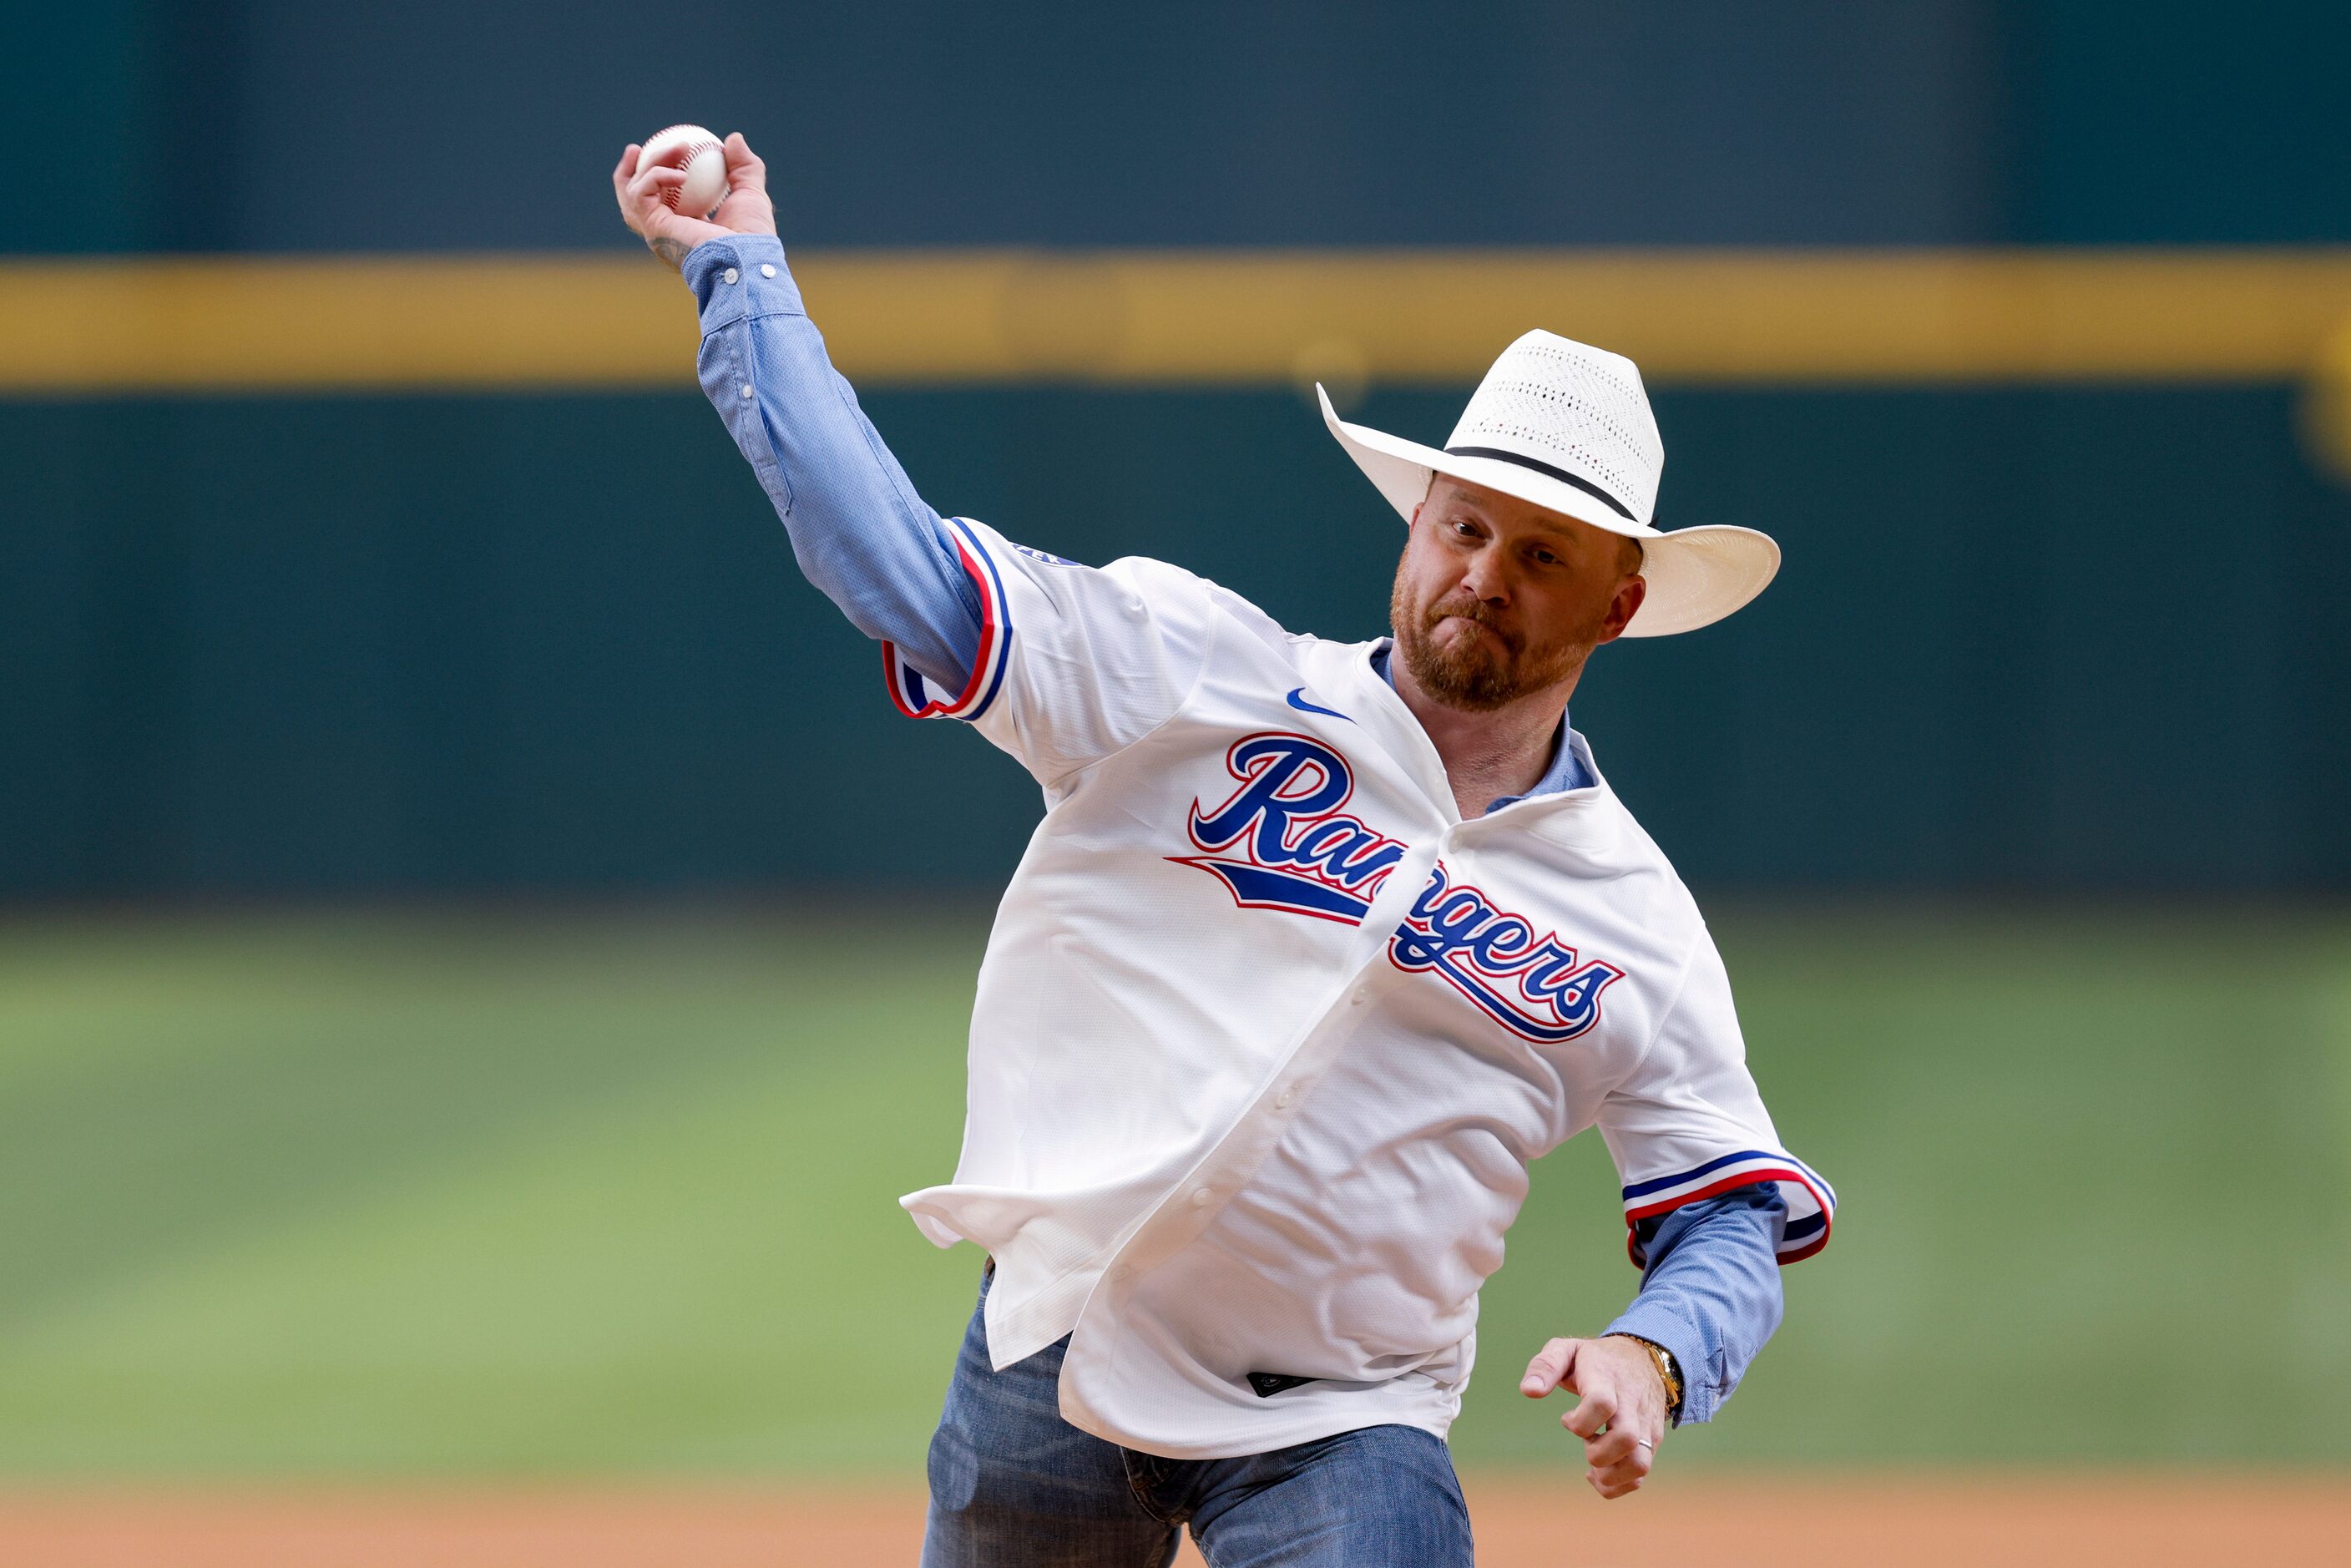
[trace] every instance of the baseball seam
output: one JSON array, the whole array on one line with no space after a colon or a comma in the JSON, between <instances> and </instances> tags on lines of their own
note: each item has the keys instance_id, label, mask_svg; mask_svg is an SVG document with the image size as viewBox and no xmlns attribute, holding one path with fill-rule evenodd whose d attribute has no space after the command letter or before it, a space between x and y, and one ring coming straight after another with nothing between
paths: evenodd
<instances>
[{"instance_id":1,"label":"baseball seam","mask_svg":"<svg viewBox=\"0 0 2351 1568\"><path fill-rule=\"evenodd\" d=\"M662 166L686 170L704 149L722 149L722 144L714 138L684 145L675 153L662 159ZM674 213L678 212L681 186L664 188L662 193L663 204ZM654 141L678 127L673 126L656 133L651 140Z\"/></svg>"}]
</instances>

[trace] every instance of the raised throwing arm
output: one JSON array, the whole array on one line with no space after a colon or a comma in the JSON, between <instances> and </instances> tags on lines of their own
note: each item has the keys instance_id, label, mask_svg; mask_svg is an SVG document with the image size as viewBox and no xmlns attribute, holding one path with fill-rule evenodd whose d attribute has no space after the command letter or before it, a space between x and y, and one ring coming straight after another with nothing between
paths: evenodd
<instances>
[{"instance_id":1,"label":"raised throwing arm","mask_svg":"<svg viewBox=\"0 0 2351 1568\"><path fill-rule=\"evenodd\" d=\"M701 315L700 382L782 519L804 575L868 635L895 644L903 660L948 692L963 686L981 643L982 613L978 597L938 514L921 498L831 362L786 265L762 163L737 132L723 143L728 192L709 222L672 213L663 196L684 178L675 168L639 168L641 147L631 143L613 170L613 188L625 223L693 288Z\"/></svg>"}]
</instances>

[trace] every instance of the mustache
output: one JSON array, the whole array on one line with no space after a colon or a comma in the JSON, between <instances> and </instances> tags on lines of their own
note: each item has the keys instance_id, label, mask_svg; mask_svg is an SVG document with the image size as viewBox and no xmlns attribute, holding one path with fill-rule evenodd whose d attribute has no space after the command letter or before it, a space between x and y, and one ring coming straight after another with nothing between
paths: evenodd
<instances>
[{"instance_id":1,"label":"mustache","mask_svg":"<svg viewBox=\"0 0 2351 1568\"><path fill-rule=\"evenodd\" d=\"M1441 621L1449 617L1460 618L1484 627L1495 632L1514 653L1521 647L1521 641L1481 600L1467 595L1442 598L1425 612L1422 620L1423 632L1433 631Z\"/></svg>"}]
</instances>

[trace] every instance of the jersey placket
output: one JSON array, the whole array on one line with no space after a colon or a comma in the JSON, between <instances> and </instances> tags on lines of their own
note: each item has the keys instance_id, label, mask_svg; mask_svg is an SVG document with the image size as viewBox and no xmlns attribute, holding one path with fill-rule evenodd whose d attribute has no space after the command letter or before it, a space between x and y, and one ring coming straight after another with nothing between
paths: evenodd
<instances>
[{"instance_id":1,"label":"jersey placket","mask_svg":"<svg viewBox=\"0 0 2351 1568\"><path fill-rule=\"evenodd\" d=\"M1279 1144L1304 1102L1345 1045L1375 1021L1387 995L1414 979L1387 963L1388 938L1448 847L1455 829L1449 827L1426 842L1409 848L1382 888L1358 930L1344 979L1295 1040L1253 1101L1216 1144L1163 1197L1115 1249L1081 1312L1064 1362L1061 1388L1064 1413L1081 1425L1103 1425L1082 1396L1088 1373L1108 1367L1134 1288L1142 1278L1198 1238Z\"/></svg>"}]
</instances>

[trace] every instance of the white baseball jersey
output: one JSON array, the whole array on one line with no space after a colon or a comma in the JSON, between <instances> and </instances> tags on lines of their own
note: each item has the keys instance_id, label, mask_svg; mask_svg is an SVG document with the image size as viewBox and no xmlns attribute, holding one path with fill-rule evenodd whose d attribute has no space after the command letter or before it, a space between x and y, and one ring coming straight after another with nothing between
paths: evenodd
<instances>
[{"instance_id":1,"label":"white baseball jersey","mask_svg":"<svg viewBox=\"0 0 2351 1568\"><path fill-rule=\"evenodd\" d=\"M1447 1433L1471 1370L1478 1296L1528 1189L1528 1163L1596 1124L1622 1176L1628 1221L1746 1183L1776 1180L1790 1204L1783 1261L1819 1249L1834 1215L1832 1189L1782 1149L1748 1071L1726 973L1689 893L1604 780L1462 821L1433 744L1371 662L1377 646L1289 634L1240 597L1170 565L1134 559L1097 570L1028 550L960 517L949 523L986 609L979 654L961 693L937 693L884 646L893 697L909 714L967 718L1039 779L1048 806L1003 900L977 986L965 1145L954 1181L901 1200L935 1243L974 1240L997 1260L984 1316L992 1361L999 1369L1071 1334L1060 1385L1063 1416L1102 1438L1173 1458L1237 1457L1384 1422Z\"/></svg>"}]
</instances>

